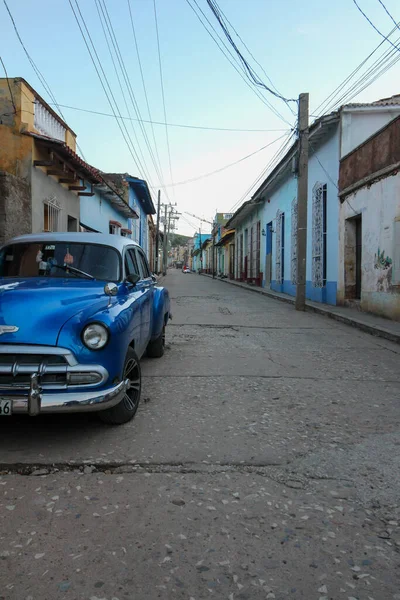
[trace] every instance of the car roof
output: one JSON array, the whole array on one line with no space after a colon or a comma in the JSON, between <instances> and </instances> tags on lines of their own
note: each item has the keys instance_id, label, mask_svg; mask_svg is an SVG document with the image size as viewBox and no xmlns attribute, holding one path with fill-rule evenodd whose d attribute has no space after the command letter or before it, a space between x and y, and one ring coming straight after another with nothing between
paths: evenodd
<instances>
[{"instance_id":1,"label":"car roof","mask_svg":"<svg viewBox=\"0 0 400 600\"><path fill-rule=\"evenodd\" d=\"M129 246L140 246L131 239L123 236L112 234L107 234L91 232L50 232L52 233L30 234L15 237L7 241L5 245L9 245L15 243L40 243L55 242L86 243L110 246L122 252L124 247Z\"/></svg>"}]
</instances>

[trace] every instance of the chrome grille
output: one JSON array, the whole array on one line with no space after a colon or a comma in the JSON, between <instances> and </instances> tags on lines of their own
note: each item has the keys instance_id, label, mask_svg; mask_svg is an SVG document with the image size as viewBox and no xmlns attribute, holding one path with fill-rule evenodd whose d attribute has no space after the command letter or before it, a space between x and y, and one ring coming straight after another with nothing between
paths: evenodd
<instances>
[{"instance_id":1,"label":"chrome grille","mask_svg":"<svg viewBox=\"0 0 400 600\"><path fill-rule=\"evenodd\" d=\"M36 373L40 378L40 382L43 387L66 387L68 380L68 363L65 357L60 355L28 354L0 354L0 389L29 389L31 376Z\"/></svg>"},{"instance_id":2,"label":"chrome grille","mask_svg":"<svg viewBox=\"0 0 400 600\"><path fill-rule=\"evenodd\" d=\"M5 390L30 390L32 376L36 376L40 387L44 389L62 389L85 386L91 387L100 385L106 381L109 376L105 368L99 365L79 365L70 351L56 347L4 345L0 344L0 391Z\"/></svg>"}]
</instances>

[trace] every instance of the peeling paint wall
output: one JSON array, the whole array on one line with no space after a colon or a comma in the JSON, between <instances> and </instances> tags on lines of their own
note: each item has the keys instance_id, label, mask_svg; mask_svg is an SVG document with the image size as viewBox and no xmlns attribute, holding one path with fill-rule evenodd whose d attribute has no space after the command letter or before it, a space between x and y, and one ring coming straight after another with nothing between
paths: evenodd
<instances>
[{"instance_id":1,"label":"peeling paint wall","mask_svg":"<svg viewBox=\"0 0 400 600\"><path fill-rule=\"evenodd\" d=\"M2 244L14 236L29 233L31 232L31 204L30 200L31 196L29 184L23 179L2 171L0 171L0 244Z\"/></svg>"},{"instance_id":2,"label":"peeling paint wall","mask_svg":"<svg viewBox=\"0 0 400 600\"><path fill-rule=\"evenodd\" d=\"M346 265L346 225L346 220L352 218L356 215L361 215L362 225L361 291L361 309L370 312L396 320L400 320L400 283L394 276L395 270L400 268L396 263L399 244L400 227L396 225L400 219L400 173L395 173L374 183L369 187L365 187L348 196L340 206L339 217L339 258L338 303L344 303L346 299L346 280L350 281L350 275Z\"/></svg>"},{"instance_id":3,"label":"peeling paint wall","mask_svg":"<svg viewBox=\"0 0 400 600\"><path fill-rule=\"evenodd\" d=\"M32 233L41 233L44 229L44 202L51 200L56 201L60 208L59 227L59 231L68 231L68 215L77 221L75 230L78 230L80 219L80 200L78 196L61 185L52 177L47 175L40 169L32 167Z\"/></svg>"}]
</instances>

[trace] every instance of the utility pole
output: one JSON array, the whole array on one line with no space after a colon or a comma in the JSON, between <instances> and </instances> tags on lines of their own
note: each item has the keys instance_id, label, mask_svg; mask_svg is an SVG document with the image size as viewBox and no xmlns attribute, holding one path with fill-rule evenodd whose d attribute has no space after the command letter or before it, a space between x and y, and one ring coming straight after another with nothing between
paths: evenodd
<instances>
[{"instance_id":1,"label":"utility pole","mask_svg":"<svg viewBox=\"0 0 400 600\"><path fill-rule=\"evenodd\" d=\"M164 228L163 249L163 275L165 276L167 272L167 214L168 206L166 203L164 206Z\"/></svg>"},{"instance_id":2,"label":"utility pole","mask_svg":"<svg viewBox=\"0 0 400 600\"><path fill-rule=\"evenodd\" d=\"M306 282L306 265L307 243L307 214L308 192L308 161L309 147L308 143L309 111L309 93L302 93L299 97L299 109L298 113L299 131L298 179L297 198L297 281L295 307L298 311L305 311Z\"/></svg>"},{"instance_id":3,"label":"utility pole","mask_svg":"<svg viewBox=\"0 0 400 600\"><path fill-rule=\"evenodd\" d=\"M158 190L157 216L156 231L155 257L155 273L158 274L159 270L159 238L160 220L161 198L161 190Z\"/></svg>"}]
</instances>

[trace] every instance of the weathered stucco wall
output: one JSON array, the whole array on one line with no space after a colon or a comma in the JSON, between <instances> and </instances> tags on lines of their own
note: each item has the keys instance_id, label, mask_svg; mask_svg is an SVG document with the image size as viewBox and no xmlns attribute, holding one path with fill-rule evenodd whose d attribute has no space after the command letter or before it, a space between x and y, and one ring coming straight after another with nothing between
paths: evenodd
<instances>
[{"instance_id":1,"label":"weathered stucco wall","mask_svg":"<svg viewBox=\"0 0 400 600\"><path fill-rule=\"evenodd\" d=\"M391 106L381 107L349 108L343 110L341 122L341 149L340 156L343 157L352 151L361 144L368 138L400 114L400 106Z\"/></svg>"},{"instance_id":2,"label":"weathered stucco wall","mask_svg":"<svg viewBox=\"0 0 400 600\"><path fill-rule=\"evenodd\" d=\"M0 244L17 235L25 234L31 232L31 216L30 185L23 179L2 171L0 171Z\"/></svg>"},{"instance_id":3,"label":"weathered stucco wall","mask_svg":"<svg viewBox=\"0 0 400 600\"><path fill-rule=\"evenodd\" d=\"M366 177L400 161L400 116L392 121L383 129L382 129L355 150L341 160L340 168L339 189L343 190Z\"/></svg>"},{"instance_id":4,"label":"weathered stucco wall","mask_svg":"<svg viewBox=\"0 0 400 600\"><path fill-rule=\"evenodd\" d=\"M374 183L369 187L364 187L349 195L340 206L339 219L339 259L338 302L343 303L346 299L346 292L345 288L346 280L346 241L348 234L346 219L351 219L356 215L361 215L362 225L361 294L361 309L400 321L400 281L397 274L400 268L399 262L400 229L398 225L400 218L400 173L395 173Z\"/></svg>"},{"instance_id":5,"label":"weathered stucco wall","mask_svg":"<svg viewBox=\"0 0 400 600\"><path fill-rule=\"evenodd\" d=\"M77 195L62 186L52 177L47 175L40 169L32 167L32 233L38 233L44 231L44 202L51 199L56 201L61 209L59 219L59 231L68 231L68 215L77 221L76 231L78 229L80 218L80 200Z\"/></svg>"}]
</instances>

